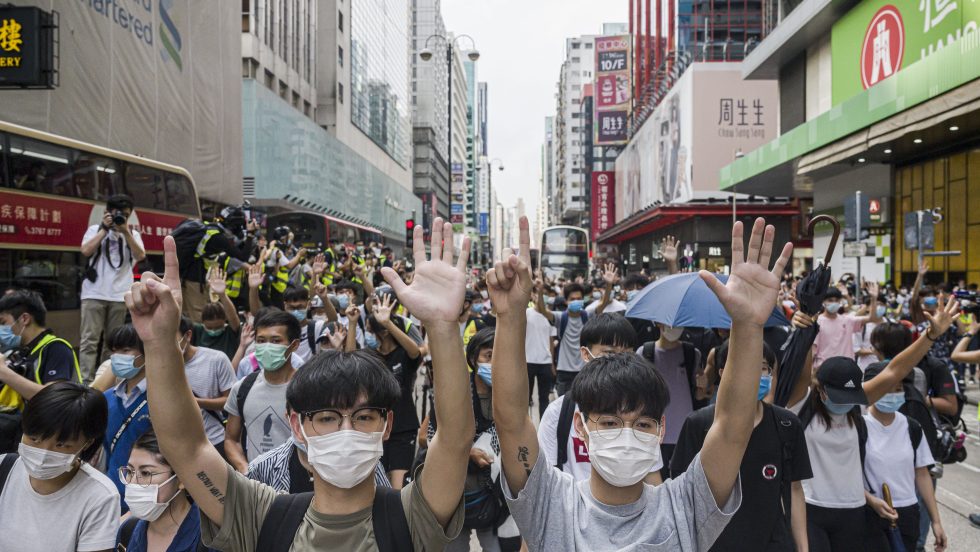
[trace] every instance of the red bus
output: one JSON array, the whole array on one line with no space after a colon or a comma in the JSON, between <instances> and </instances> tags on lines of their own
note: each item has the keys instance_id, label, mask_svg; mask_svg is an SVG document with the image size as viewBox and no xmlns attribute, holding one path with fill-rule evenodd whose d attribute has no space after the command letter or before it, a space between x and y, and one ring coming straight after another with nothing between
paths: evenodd
<instances>
[{"instance_id":1,"label":"red bus","mask_svg":"<svg viewBox=\"0 0 980 552\"><path fill-rule=\"evenodd\" d=\"M309 212L289 212L266 216L266 226L270 231L280 226L288 226L294 234L294 242L301 247L321 250L329 248L330 240L335 239L345 244L349 248L353 247L357 241L362 241L367 247L372 242L380 244L384 241L382 232L378 229L367 226L349 222L322 214Z\"/></svg>"}]
</instances>

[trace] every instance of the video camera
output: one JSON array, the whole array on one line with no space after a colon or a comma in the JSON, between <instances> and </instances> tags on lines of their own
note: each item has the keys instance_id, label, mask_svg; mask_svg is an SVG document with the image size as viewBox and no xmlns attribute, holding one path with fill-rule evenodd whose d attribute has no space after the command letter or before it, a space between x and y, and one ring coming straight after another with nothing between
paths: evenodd
<instances>
[{"instance_id":1,"label":"video camera","mask_svg":"<svg viewBox=\"0 0 980 552\"><path fill-rule=\"evenodd\" d=\"M968 314L980 315L980 302L978 302L978 294L976 291L964 290L959 290L954 293L954 297L960 302L961 308L961 313Z\"/></svg>"},{"instance_id":2,"label":"video camera","mask_svg":"<svg viewBox=\"0 0 980 552\"><path fill-rule=\"evenodd\" d=\"M9 368L20 376L33 380L33 377L28 375L31 366L30 357L23 349L14 349L4 353L6 360L6 362Z\"/></svg>"}]
</instances>

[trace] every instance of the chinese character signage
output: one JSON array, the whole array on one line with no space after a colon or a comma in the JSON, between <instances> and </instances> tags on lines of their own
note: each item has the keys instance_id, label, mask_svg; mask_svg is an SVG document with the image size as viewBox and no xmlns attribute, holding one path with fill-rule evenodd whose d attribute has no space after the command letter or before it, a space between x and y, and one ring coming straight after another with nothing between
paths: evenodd
<instances>
[{"instance_id":1,"label":"chinese character signage","mask_svg":"<svg viewBox=\"0 0 980 552\"><path fill-rule=\"evenodd\" d=\"M478 228L478 232L480 236L489 236L489 212L479 212Z\"/></svg>"},{"instance_id":2,"label":"chinese character signage","mask_svg":"<svg viewBox=\"0 0 980 552\"><path fill-rule=\"evenodd\" d=\"M831 42L832 62L832 103L836 105L890 77L902 69L945 47L949 47L960 38L977 32L980 21L980 3L975 0L864 0L833 25Z\"/></svg>"},{"instance_id":3,"label":"chinese character signage","mask_svg":"<svg viewBox=\"0 0 980 552\"><path fill-rule=\"evenodd\" d=\"M49 87L53 84L54 68L53 44L54 26L51 14L34 7L22 7L0 6L0 87Z\"/></svg>"},{"instance_id":4,"label":"chinese character signage","mask_svg":"<svg viewBox=\"0 0 980 552\"><path fill-rule=\"evenodd\" d=\"M612 171L593 171L592 176L591 195L591 211L592 235L594 239L600 235L615 224L615 180L616 174Z\"/></svg>"},{"instance_id":5,"label":"chinese character signage","mask_svg":"<svg viewBox=\"0 0 980 552\"><path fill-rule=\"evenodd\" d=\"M465 204L465 194L466 188L464 166L460 163L452 163L451 168L451 222L453 225L454 232L462 232L466 213Z\"/></svg>"},{"instance_id":6,"label":"chinese character signage","mask_svg":"<svg viewBox=\"0 0 980 552\"><path fill-rule=\"evenodd\" d=\"M19 192L0 191L0 246L27 248L34 246L44 246L48 248L77 250L88 227L100 223L104 212L104 205L75 200L66 200ZM129 220L130 227L140 232L147 252L160 254L163 250L163 240L185 217L149 212L137 209Z\"/></svg>"},{"instance_id":7,"label":"chinese character signage","mask_svg":"<svg viewBox=\"0 0 980 552\"><path fill-rule=\"evenodd\" d=\"M629 138L628 134L631 102L630 35L598 37L595 41L596 62L594 102L594 144L600 146L625 144Z\"/></svg>"}]
</instances>

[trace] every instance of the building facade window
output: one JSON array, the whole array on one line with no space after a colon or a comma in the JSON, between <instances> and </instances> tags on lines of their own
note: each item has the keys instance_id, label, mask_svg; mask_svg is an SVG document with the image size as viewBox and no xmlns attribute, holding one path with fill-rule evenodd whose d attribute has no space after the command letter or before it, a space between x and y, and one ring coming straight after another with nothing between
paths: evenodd
<instances>
[{"instance_id":1,"label":"building facade window","mask_svg":"<svg viewBox=\"0 0 980 552\"><path fill-rule=\"evenodd\" d=\"M338 83L338 99L339 103L343 104L344 102L344 88L343 83Z\"/></svg>"},{"instance_id":2,"label":"building facade window","mask_svg":"<svg viewBox=\"0 0 980 552\"><path fill-rule=\"evenodd\" d=\"M338 63L340 67L344 67L344 53L343 48L342 46L338 46Z\"/></svg>"},{"instance_id":3,"label":"building facade window","mask_svg":"<svg viewBox=\"0 0 980 552\"><path fill-rule=\"evenodd\" d=\"M343 12L339 11L338 12L338 30L341 32L345 31L344 30L344 16Z\"/></svg>"}]
</instances>

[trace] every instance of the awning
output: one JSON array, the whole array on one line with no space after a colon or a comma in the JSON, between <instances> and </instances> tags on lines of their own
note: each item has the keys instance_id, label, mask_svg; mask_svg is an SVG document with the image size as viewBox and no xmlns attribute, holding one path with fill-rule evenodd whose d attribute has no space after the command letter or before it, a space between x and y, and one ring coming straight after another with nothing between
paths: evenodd
<instances>
[{"instance_id":1,"label":"awning","mask_svg":"<svg viewBox=\"0 0 980 552\"><path fill-rule=\"evenodd\" d=\"M698 217L721 217L730 219L732 215L731 203L719 204L682 204L663 206L637 214L621 222L597 237L597 243L620 244L628 240L655 232ZM801 214L799 208L791 204L779 204L737 203L736 210L739 217L748 216L772 217L777 216L793 216Z\"/></svg>"}]
</instances>

